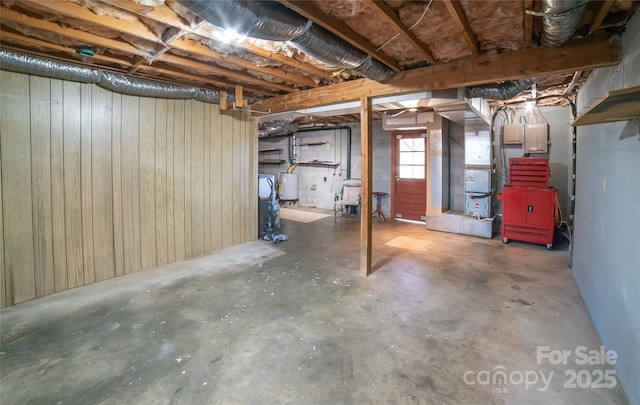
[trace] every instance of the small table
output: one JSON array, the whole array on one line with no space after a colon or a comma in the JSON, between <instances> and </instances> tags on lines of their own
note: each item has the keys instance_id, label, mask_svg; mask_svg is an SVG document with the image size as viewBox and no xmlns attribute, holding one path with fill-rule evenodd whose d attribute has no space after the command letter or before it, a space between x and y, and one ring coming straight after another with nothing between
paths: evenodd
<instances>
[{"instance_id":1,"label":"small table","mask_svg":"<svg viewBox=\"0 0 640 405\"><path fill-rule=\"evenodd\" d=\"M372 192L372 193L376 198L376 208L374 212L373 210L373 214L374 218L377 214L379 219L379 220L386 221L386 217L382 211L381 206L381 201L383 197L388 197L390 193L382 192Z\"/></svg>"}]
</instances>

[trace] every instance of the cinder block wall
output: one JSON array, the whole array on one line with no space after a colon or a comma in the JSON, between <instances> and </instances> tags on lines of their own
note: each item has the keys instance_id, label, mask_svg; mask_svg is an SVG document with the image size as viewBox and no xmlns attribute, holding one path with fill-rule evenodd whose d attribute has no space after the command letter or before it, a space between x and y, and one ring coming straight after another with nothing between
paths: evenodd
<instances>
[{"instance_id":1,"label":"cinder block wall","mask_svg":"<svg viewBox=\"0 0 640 405\"><path fill-rule=\"evenodd\" d=\"M615 366L619 380L622 384L632 404L640 404L640 287L640 215L637 208L640 197L640 139L638 124L629 120L578 127L577 139L577 180L573 262L573 273L594 323L606 348L617 351L618 361ZM623 62L618 66L594 70L578 93L578 112L585 110L608 91L640 85L640 13L635 13L622 37Z\"/></svg>"},{"instance_id":2,"label":"cinder block wall","mask_svg":"<svg viewBox=\"0 0 640 405\"><path fill-rule=\"evenodd\" d=\"M293 172L298 174L298 193L300 205L326 209L333 209L334 194L340 192L343 182L347 177L347 146L348 138L346 130L329 129L325 131L309 132L301 132L296 135L296 145L315 142L329 142L325 145L311 146L296 146L296 158L298 162L317 160L339 162L337 166L320 166L298 165ZM373 123L373 190L391 193L391 133L382 129L382 122L378 120ZM260 139L260 149L282 149L282 159L287 161L281 165L267 164L259 164L259 173L279 175L280 171L286 171L290 164L288 153L289 138L285 137ZM351 168L351 178L361 178L361 140L359 123L348 124L352 129ZM385 214L390 214L390 198L383 198L382 203L382 209Z\"/></svg>"}]
</instances>

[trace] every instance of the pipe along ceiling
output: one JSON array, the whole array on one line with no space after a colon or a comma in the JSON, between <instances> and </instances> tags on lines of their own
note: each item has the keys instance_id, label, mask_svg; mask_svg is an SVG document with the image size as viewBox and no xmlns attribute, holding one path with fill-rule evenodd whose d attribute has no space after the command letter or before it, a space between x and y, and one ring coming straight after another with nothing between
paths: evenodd
<instances>
[{"instance_id":1,"label":"pipe along ceiling","mask_svg":"<svg viewBox=\"0 0 640 405\"><path fill-rule=\"evenodd\" d=\"M178 0L176 1L191 11L212 24L248 37L265 40L278 41L287 41L304 53L318 60L336 67L347 69L374 81L382 81L393 76L395 72L387 66L316 24L277 2L268 1L218 0Z\"/></svg>"}]
</instances>

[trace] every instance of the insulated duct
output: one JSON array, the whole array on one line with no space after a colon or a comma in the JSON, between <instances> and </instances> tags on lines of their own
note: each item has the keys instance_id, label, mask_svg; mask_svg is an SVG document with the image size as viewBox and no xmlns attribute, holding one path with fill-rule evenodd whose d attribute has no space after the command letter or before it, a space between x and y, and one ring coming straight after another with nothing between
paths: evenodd
<instances>
[{"instance_id":1,"label":"insulated duct","mask_svg":"<svg viewBox=\"0 0 640 405\"><path fill-rule=\"evenodd\" d=\"M325 63L338 67L348 69L370 79L378 81L387 79L394 75L394 71L330 32L276 2L267 1L263 2L242 0L178 0L176 1L197 15L215 25L228 30L232 30L239 34L258 39L277 41L288 41L306 54Z\"/></svg>"},{"instance_id":2,"label":"insulated duct","mask_svg":"<svg viewBox=\"0 0 640 405\"><path fill-rule=\"evenodd\" d=\"M560 46L569 40L576 31L582 19L588 0L542 0L541 11L543 15L543 20L542 45L547 46Z\"/></svg>"},{"instance_id":3,"label":"insulated duct","mask_svg":"<svg viewBox=\"0 0 640 405\"><path fill-rule=\"evenodd\" d=\"M4 70L71 81L96 84L103 88L118 93L135 96L175 99L195 99L199 101L210 103L219 103L219 93L211 90L207 90L194 87L179 86L150 80L136 78L92 68L82 67L70 64L53 61L31 56L0 50L0 68Z\"/></svg>"},{"instance_id":4,"label":"insulated duct","mask_svg":"<svg viewBox=\"0 0 640 405\"><path fill-rule=\"evenodd\" d=\"M272 121L264 122L259 124L258 137L273 137L284 136L289 135L298 131L299 127L297 123L289 121L281 120Z\"/></svg>"},{"instance_id":5,"label":"insulated duct","mask_svg":"<svg viewBox=\"0 0 640 405\"><path fill-rule=\"evenodd\" d=\"M519 80L496 84L492 84L468 87L467 88L467 98L483 98L497 100L505 100L513 98L522 92L528 89L535 83L535 79L523 79Z\"/></svg>"},{"instance_id":6,"label":"insulated duct","mask_svg":"<svg viewBox=\"0 0 640 405\"><path fill-rule=\"evenodd\" d=\"M559 46L567 42L573 35L576 31L582 19L588 0L542 0L542 5L541 12L532 14L542 16L543 20L542 45L547 46ZM468 87L467 90L467 97L471 98L476 97L498 100L506 100L515 97L521 92L529 88L535 83L535 79L524 79L505 83Z\"/></svg>"}]
</instances>

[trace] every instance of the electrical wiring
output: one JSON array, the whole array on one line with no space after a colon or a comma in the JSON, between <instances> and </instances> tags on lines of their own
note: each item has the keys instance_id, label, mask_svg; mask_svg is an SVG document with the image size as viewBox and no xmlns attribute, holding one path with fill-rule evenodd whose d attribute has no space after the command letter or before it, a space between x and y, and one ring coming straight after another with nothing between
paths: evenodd
<instances>
[{"instance_id":1,"label":"electrical wiring","mask_svg":"<svg viewBox=\"0 0 640 405\"><path fill-rule=\"evenodd\" d=\"M556 228L561 229L565 226L568 234L569 249L571 249L572 243L572 237L571 228L568 224L563 218L563 215L560 203L558 197L557 192L555 196L554 207L554 212L555 224Z\"/></svg>"},{"instance_id":2,"label":"electrical wiring","mask_svg":"<svg viewBox=\"0 0 640 405\"><path fill-rule=\"evenodd\" d=\"M407 29L407 31L409 31L416 27L423 19L428 11L431 4L433 0L430 0L425 9L420 17L417 22ZM383 48L397 38L400 34L398 33L382 45L376 49L376 52L380 51Z\"/></svg>"}]
</instances>

